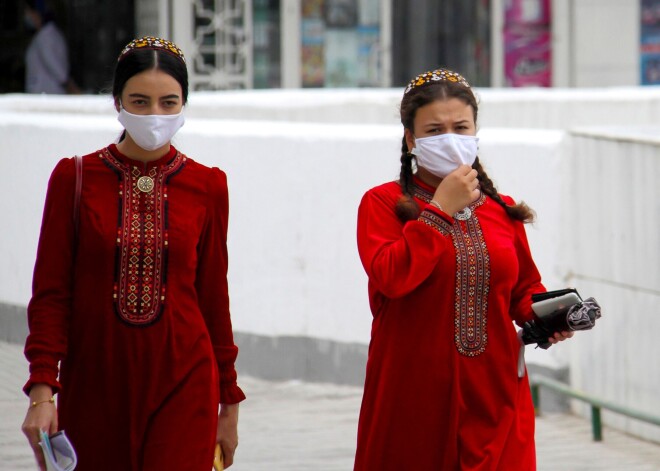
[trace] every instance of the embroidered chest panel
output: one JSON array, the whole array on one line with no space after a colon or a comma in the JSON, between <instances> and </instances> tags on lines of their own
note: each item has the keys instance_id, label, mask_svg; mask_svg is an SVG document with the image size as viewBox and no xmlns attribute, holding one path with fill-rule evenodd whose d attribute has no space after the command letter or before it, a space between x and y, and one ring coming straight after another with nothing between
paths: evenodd
<instances>
[{"instance_id":1,"label":"embroidered chest panel","mask_svg":"<svg viewBox=\"0 0 660 471\"><path fill-rule=\"evenodd\" d=\"M113 301L116 313L121 320L131 325L145 326L156 322L162 313L166 299L168 240L168 183L170 178L182 168L186 160L185 156L179 153L167 164L146 169L125 163L117 159L107 148L98 154L105 164L117 174L119 182L118 187L119 208L115 258L115 277L113 289Z\"/></svg>"},{"instance_id":2,"label":"embroidered chest panel","mask_svg":"<svg viewBox=\"0 0 660 471\"><path fill-rule=\"evenodd\" d=\"M477 356L485 351L487 344L487 323L488 297L490 285L490 259L480 223L476 214L475 209L487 200L483 193L480 198L469 206L471 215L464 220L455 219L451 227L444 219L437 221L430 215L422 216L423 222L432 225L442 232L451 236L456 255L456 278L454 300L454 337L457 350L462 354L468 356ZM419 186L414 186L414 196L427 203L431 200L433 195Z\"/></svg>"}]
</instances>

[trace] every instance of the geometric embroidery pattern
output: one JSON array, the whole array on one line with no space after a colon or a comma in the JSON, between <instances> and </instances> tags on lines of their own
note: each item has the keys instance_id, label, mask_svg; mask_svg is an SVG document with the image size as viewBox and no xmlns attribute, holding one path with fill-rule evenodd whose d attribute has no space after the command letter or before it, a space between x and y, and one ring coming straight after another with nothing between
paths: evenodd
<instances>
[{"instance_id":1,"label":"geometric embroidery pattern","mask_svg":"<svg viewBox=\"0 0 660 471\"><path fill-rule=\"evenodd\" d=\"M420 215L419 218L420 221L432 227L442 234L445 235L450 235L452 231L452 225L443 218L439 216L435 213L427 210L423 210Z\"/></svg>"},{"instance_id":2,"label":"geometric embroidery pattern","mask_svg":"<svg viewBox=\"0 0 660 471\"><path fill-rule=\"evenodd\" d=\"M454 332L455 346L460 354L472 357L484 352L488 343L487 326L488 296L490 285L490 259L481 227L475 209L486 201L486 196L482 193L479 199L469 205L473 215L466 220L455 220L451 226L443 219L437 216L431 217L427 214L431 211L422 211L420 221L432 226L444 234L451 236L456 256L456 277L454 311ZM414 196L428 204L434 195L415 184L414 189Z\"/></svg>"},{"instance_id":3,"label":"geometric embroidery pattern","mask_svg":"<svg viewBox=\"0 0 660 471\"><path fill-rule=\"evenodd\" d=\"M145 175L139 166L127 164L119 160L106 148L98 155L119 177L119 215L116 241L115 276L113 291L113 301L116 313L121 320L130 325L143 326L152 324L157 321L162 313L166 299L167 259L169 244L167 210L168 186L169 178L181 169L187 158L178 152L170 162L162 166L155 166L149 169L147 176L153 181L153 188L149 191L142 191L138 185L138 180Z\"/></svg>"},{"instance_id":4,"label":"geometric embroidery pattern","mask_svg":"<svg viewBox=\"0 0 660 471\"><path fill-rule=\"evenodd\" d=\"M452 235L453 243L456 253L457 268L456 272L455 315L455 344L460 353L467 356L475 356L484 352L488 341L487 332L487 314L490 277L490 269L489 256L481 228L477 216L473 213L472 217L466 221L458 221Z\"/></svg>"}]
</instances>

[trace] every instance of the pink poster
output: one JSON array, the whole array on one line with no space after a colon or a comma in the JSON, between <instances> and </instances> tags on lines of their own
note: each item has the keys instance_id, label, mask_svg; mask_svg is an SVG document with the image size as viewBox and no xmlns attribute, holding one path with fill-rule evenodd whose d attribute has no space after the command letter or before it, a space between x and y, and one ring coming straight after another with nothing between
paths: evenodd
<instances>
[{"instance_id":1,"label":"pink poster","mask_svg":"<svg viewBox=\"0 0 660 471\"><path fill-rule=\"evenodd\" d=\"M552 86L551 47L551 29L550 0L506 0L505 7L504 49L505 55L505 76L507 86L516 87L534 86L547 87Z\"/></svg>"}]
</instances>

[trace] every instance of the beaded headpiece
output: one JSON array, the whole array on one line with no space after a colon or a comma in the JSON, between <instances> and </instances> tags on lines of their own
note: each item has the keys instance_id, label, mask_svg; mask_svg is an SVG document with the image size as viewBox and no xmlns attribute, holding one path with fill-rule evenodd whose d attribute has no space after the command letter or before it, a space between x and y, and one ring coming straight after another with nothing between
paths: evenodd
<instances>
[{"instance_id":1,"label":"beaded headpiece","mask_svg":"<svg viewBox=\"0 0 660 471\"><path fill-rule=\"evenodd\" d=\"M151 36L146 36L135 39L127 44L118 57L118 61L120 61L128 54L135 50L142 49L162 50L171 54L172 54L178 58L185 64L185 58L181 49L172 42L168 40Z\"/></svg>"},{"instance_id":2,"label":"beaded headpiece","mask_svg":"<svg viewBox=\"0 0 660 471\"><path fill-rule=\"evenodd\" d=\"M465 78L456 72L446 69L441 68L432 71L428 71L421 74L412 79L405 90L404 95L408 93L413 89L424 85L428 83L439 82L443 81L448 82L457 83L465 87L470 88L469 84Z\"/></svg>"}]
</instances>

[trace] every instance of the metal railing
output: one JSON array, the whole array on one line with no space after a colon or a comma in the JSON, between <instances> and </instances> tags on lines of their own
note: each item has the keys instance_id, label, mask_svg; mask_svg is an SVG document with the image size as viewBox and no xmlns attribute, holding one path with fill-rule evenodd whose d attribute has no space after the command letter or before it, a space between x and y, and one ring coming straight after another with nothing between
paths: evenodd
<instances>
[{"instance_id":1,"label":"metal railing","mask_svg":"<svg viewBox=\"0 0 660 471\"><path fill-rule=\"evenodd\" d=\"M610 402L577 390L570 387L565 383L540 375L530 375L530 384L536 415L540 415L540 387L544 387L552 390L558 393L591 404L591 410L592 433L594 441L602 441L602 432L601 409L605 409L631 418L655 425L660 426L660 417L654 416L648 413Z\"/></svg>"}]
</instances>

